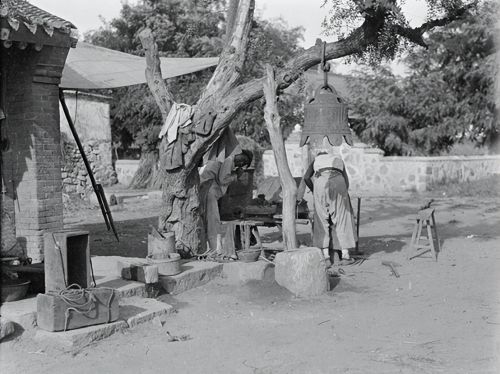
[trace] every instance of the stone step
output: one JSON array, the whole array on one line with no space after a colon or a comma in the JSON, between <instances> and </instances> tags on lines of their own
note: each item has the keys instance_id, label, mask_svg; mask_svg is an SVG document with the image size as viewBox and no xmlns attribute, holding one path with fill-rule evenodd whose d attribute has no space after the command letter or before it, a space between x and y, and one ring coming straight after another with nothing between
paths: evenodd
<instances>
[{"instance_id":1,"label":"stone step","mask_svg":"<svg viewBox=\"0 0 500 374\"><path fill-rule=\"evenodd\" d=\"M36 297L34 296L22 300L7 302L3 303L0 309L1 316L6 318L11 321L20 326L25 330L30 330L36 328L37 324L37 316L36 309L37 311Z\"/></svg>"},{"instance_id":2,"label":"stone step","mask_svg":"<svg viewBox=\"0 0 500 374\"><path fill-rule=\"evenodd\" d=\"M120 332L128 328L133 328L140 324L153 321L154 319L164 320L175 311L171 305L152 299L137 297L133 297L120 300L119 317L117 321L107 324L96 325L73 330L57 332L50 332L38 329L35 334L35 339L41 342L52 345L59 348L73 350L84 347L92 343L106 338L117 332Z\"/></svg>"},{"instance_id":3,"label":"stone step","mask_svg":"<svg viewBox=\"0 0 500 374\"><path fill-rule=\"evenodd\" d=\"M25 330L34 329L37 325L37 308L36 295L22 300L6 302L0 307L0 314L20 326ZM115 276L108 277L96 278L97 287L113 287L122 300L131 297L138 297L143 298L147 297L147 289L145 284L139 282L124 280Z\"/></svg>"},{"instance_id":4,"label":"stone step","mask_svg":"<svg viewBox=\"0 0 500 374\"><path fill-rule=\"evenodd\" d=\"M42 343L49 344L59 348L68 349L76 349L84 347L96 341L101 340L110 336L117 332L120 332L129 327L125 320L119 320L108 324L96 325L78 329L60 332L51 332L38 329L35 334L34 339Z\"/></svg>"},{"instance_id":5,"label":"stone step","mask_svg":"<svg viewBox=\"0 0 500 374\"><path fill-rule=\"evenodd\" d=\"M165 291L170 294L179 294L188 290L205 284L221 275L223 267L223 264L214 262L194 261L186 262L181 265L182 272L180 274L171 276L160 275L159 281Z\"/></svg>"},{"instance_id":6,"label":"stone step","mask_svg":"<svg viewBox=\"0 0 500 374\"><path fill-rule=\"evenodd\" d=\"M139 324L151 321L158 317L162 320L171 314L175 312L175 308L170 305L155 299L134 297L133 297L120 300L120 319L121 319L127 322L128 327L133 328Z\"/></svg>"}]
</instances>

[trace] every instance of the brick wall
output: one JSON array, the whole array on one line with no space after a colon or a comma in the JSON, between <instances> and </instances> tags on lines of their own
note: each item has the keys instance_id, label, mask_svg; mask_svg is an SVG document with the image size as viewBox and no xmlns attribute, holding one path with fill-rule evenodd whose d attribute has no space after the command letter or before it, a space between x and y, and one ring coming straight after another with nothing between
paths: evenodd
<instances>
[{"instance_id":1,"label":"brick wall","mask_svg":"<svg viewBox=\"0 0 500 374\"><path fill-rule=\"evenodd\" d=\"M6 187L6 195L14 201L14 212L10 212L15 218L18 241L35 263L43 260L43 231L63 228L63 212L61 188L61 161L58 96L58 84L69 48L44 46L41 51L36 51L31 44L24 51L14 47L3 50L3 61L7 66L7 96L6 109L7 119L1 134L9 140L9 150L2 155L4 176Z\"/></svg>"}]
</instances>

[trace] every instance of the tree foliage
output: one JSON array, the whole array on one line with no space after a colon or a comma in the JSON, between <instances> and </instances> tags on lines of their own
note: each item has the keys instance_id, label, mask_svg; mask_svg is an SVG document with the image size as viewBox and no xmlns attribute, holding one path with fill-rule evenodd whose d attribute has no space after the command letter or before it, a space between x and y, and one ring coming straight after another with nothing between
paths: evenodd
<instances>
[{"instance_id":1,"label":"tree foliage","mask_svg":"<svg viewBox=\"0 0 500 374\"><path fill-rule=\"evenodd\" d=\"M380 67L367 74L359 74L352 80L353 108L359 118L364 120L355 122L353 127L363 141L373 143L390 155L427 154L437 154L448 149L456 142L470 140L479 145L491 145L498 137L498 119L496 114L494 86L497 67L495 59L493 38L497 5L491 2L486 2L464 19L431 32L426 40L427 48L412 49L405 59L409 69L409 75L403 78L395 77L386 69Z\"/></svg>"},{"instance_id":2,"label":"tree foliage","mask_svg":"<svg viewBox=\"0 0 500 374\"><path fill-rule=\"evenodd\" d=\"M364 47L348 55L347 59L375 66L384 61L390 61L399 56L411 46L415 44L426 46L424 38L425 33L435 27L445 25L467 13L468 9L475 8L476 0L426 0L429 21L416 28L411 27L407 18L402 9L403 1L393 0L324 0L324 7L330 9L328 15L324 18L323 27L327 35L337 36L340 40L350 35L361 28L364 34Z\"/></svg>"}]
</instances>

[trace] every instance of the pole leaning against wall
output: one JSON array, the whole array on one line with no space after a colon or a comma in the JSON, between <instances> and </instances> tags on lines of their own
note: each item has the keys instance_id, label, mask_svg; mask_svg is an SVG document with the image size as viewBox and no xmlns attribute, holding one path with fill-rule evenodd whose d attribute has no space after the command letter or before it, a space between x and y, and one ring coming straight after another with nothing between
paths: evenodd
<instances>
[{"instance_id":1,"label":"pole leaning against wall","mask_svg":"<svg viewBox=\"0 0 500 374\"><path fill-rule=\"evenodd\" d=\"M97 183L96 181L80 140L66 104L63 90L59 88L59 99L69 126L74 138L89 176L90 180L100 206L102 214L106 224L108 232L111 228L117 240L118 242L119 239L113 220L111 212L108 205L104 191L102 185Z\"/></svg>"}]
</instances>

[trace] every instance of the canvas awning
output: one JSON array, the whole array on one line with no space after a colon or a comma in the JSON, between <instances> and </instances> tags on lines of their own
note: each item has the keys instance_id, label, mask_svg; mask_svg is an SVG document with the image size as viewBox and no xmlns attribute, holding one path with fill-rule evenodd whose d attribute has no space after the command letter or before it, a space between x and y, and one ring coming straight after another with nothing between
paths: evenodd
<instances>
[{"instance_id":1,"label":"canvas awning","mask_svg":"<svg viewBox=\"0 0 500 374\"><path fill-rule=\"evenodd\" d=\"M97 46L82 42L78 42L76 48L71 48L69 52L63 72L60 87L64 89L93 89L114 88L146 83L145 74L146 63L145 58ZM195 72L217 65L219 58L169 58L161 57L161 63L162 75L165 79Z\"/></svg>"}]
</instances>

